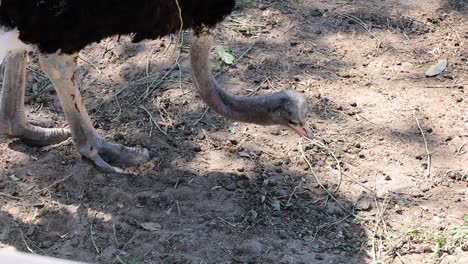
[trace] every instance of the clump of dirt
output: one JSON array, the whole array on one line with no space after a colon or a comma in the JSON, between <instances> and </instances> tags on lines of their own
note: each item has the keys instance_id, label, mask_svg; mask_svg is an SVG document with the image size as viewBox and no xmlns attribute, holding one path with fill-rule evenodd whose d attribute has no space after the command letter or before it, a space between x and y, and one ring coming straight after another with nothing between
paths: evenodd
<instances>
[{"instance_id":1,"label":"clump of dirt","mask_svg":"<svg viewBox=\"0 0 468 264\"><path fill-rule=\"evenodd\" d=\"M207 109L196 93L191 79L187 47L191 43L187 32L176 64L172 55L175 39L169 38L132 44L126 36L109 38L80 52L80 67L75 77L98 131L109 140L132 146L143 146L157 152L159 157L125 175L101 173L89 162L78 155L71 141L44 148L27 147L15 139L0 137L0 247L14 247L22 251L88 262L111 263L386 263L467 263L468 166L467 41L467 6L461 1L285 1L239 1L239 8L215 31L216 45L230 50L237 59L234 65L221 68L217 57L212 58L215 74L225 88L239 95L262 94L284 89L302 91L310 99L309 120L316 136L310 140L300 139L290 131L279 127L264 127L227 121ZM26 101L30 120L45 127L64 127L66 123L52 87L38 67L36 58L32 55L28 73ZM447 70L433 78L427 78L423 73L441 58L450 61Z\"/></svg>"}]
</instances>

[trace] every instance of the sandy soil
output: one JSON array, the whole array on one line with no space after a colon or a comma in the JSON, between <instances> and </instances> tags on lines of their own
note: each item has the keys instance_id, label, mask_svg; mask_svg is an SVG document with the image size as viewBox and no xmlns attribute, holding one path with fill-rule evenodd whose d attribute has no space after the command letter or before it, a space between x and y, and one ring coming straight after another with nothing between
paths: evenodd
<instances>
[{"instance_id":1,"label":"sandy soil","mask_svg":"<svg viewBox=\"0 0 468 264\"><path fill-rule=\"evenodd\" d=\"M99 132L110 140L133 146L143 146L159 152L159 158L131 171L129 175L103 174L76 152L71 142L44 148L27 147L17 140L0 136L0 247L14 247L21 251L97 263L468 263L468 218L468 177L468 48L468 2L464 0L353 0L295 1L242 0L237 10L216 31L216 46L230 49L237 58L235 65L219 73L219 60L213 55L212 64L225 88L239 95L262 94L283 89L302 91L310 100L309 121L316 134L313 140L300 139L290 131L277 127L266 127L230 122L206 109L193 88L187 50L183 49L175 65L174 40L169 38L133 44L125 37L107 39L80 52L80 68L76 78ZM59 103L49 82L38 68L33 54L28 72L27 101L30 120L44 126L66 126ZM449 63L444 73L432 78L425 77L426 69L441 59L447 59ZM183 47L189 47L190 39L186 33Z\"/></svg>"}]
</instances>

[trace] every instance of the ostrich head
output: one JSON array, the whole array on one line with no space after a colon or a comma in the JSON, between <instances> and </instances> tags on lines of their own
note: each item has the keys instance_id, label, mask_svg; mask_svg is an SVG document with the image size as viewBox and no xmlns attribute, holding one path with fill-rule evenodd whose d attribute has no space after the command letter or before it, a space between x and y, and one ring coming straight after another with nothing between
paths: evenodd
<instances>
[{"instance_id":1,"label":"ostrich head","mask_svg":"<svg viewBox=\"0 0 468 264\"><path fill-rule=\"evenodd\" d=\"M271 107L269 113L269 115L265 117L265 124L280 125L286 126L290 128L300 135L307 137L311 137L311 131L306 122L307 102L305 98L301 93L294 91L284 91L271 94L269 97L278 97L279 101L272 98L271 103ZM257 123L262 123L260 122L254 122Z\"/></svg>"}]
</instances>

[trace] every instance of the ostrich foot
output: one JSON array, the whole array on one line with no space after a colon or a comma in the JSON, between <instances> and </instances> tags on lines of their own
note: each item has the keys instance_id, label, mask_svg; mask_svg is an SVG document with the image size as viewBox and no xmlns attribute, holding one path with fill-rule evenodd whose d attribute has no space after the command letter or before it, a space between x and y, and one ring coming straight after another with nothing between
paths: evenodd
<instances>
[{"instance_id":1,"label":"ostrich foot","mask_svg":"<svg viewBox=\"0 0 468 264\"><path fill-rule=\"evenodd\" d=\"M133 148L105 141L97 132L94 128L91 120L84 104L79 90L74 83L73 78L76 67L76 55L57 54L42 54L39 58L39 62L43 71L47 74L53 85L56 91L70 126L72 136L76 147L80 154L94 162L98 168L106 172L123 173L123 170L110 164L111 163L127 166L128 165L137 165L145 163L155 156L153 153L145 149Z\"/></svg>"},{"instance_id":2,"label":"ostrich foot","mask_svg":"<svg viewBox=\"0 0 468 264\"><path fill-rule=\"evenodd\" d=\"M44 128L32 125L27 120L24 104L25 83L26 69L26 61L27 55L25 51L18 51L7 56L5 64L5 69L3 81L3 85L0 97L0 133L13 137L19 137L25 144L33 146L45 146L59 143L71 136L70 131L66 129L56 128Z\"/></svg>"},{"instance_id":3,"label":"ostrich foot","mask_svg":"<svg viewBox=\"0 0 468 264\"><path fill-rule=\"evenodd\" d=\"M0 115L0 133L6 134L7 136L19 138L24 144L31 146L39 147L57 144L65 140L71 136L71 132L67 129L59 128L44 128L36 126L29 124L21 124L15 120L8 120Z\"/></svg>"},{"instance_id":4,"label":"ostrich foot","mask_svg":"<svg viewBox=\"0 0 468 264\"><path fill-rule=\"evenodd\" d=\"M110 164L115 164L125 166L131 166L143 164L157 156L156 153L143 148L129 147L120 144L108 142L98 136L93 136L92 138L77 146L79 153L93 162L97 167L103 171L113 173L123 173L125 170Z\"/></svg>"}]
</instances>

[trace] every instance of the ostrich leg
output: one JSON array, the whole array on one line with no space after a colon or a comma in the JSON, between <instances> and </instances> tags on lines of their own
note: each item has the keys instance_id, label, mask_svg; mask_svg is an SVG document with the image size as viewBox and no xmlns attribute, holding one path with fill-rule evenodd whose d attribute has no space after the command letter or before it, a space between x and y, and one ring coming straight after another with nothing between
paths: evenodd
<instances>
[{"instance_id":1,"label":"ostrich leg","mask_svg":"<svg viewBox=\"0 0 468 264\"><path fill-rule=\"evenodd\" d=\"M109 164L108 162L126 165L134 165L141 164L154 157L154 153L144 149L126 147L122 145L108 142L98 135L86 110L79 91L73 81L73 77L76 66L76 55L67 55L51 54L49 55L41 55L39 60L42 70L47 74L56 90L71 129L71 133L76 147L81 154L95 163L97 167L107 172L113 172L122 173L122 169Z\"/></svg>"},{"instance_id":2,"label":"ostrich leg","mask_svg":"<svg viewBox=\"0 0 468 264\"><path fill-rule=\"evenodd\" d=\"M34 146L44 146L54 144L61 142L69 137L70 133L68 129L45 128L34 126L28 123L26 117L24 105L25 84L26 66L26 52L22 51L20 52L12 53L6 58L5 71L0 101L0 132L15 137L21 138L26 144Z\"/></svg>"}]
</instances>

